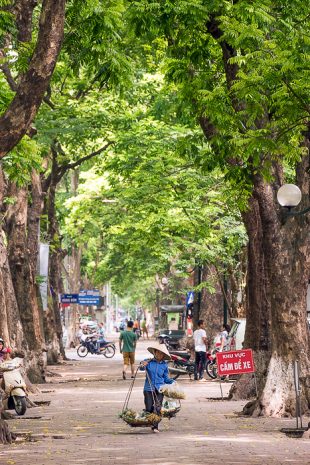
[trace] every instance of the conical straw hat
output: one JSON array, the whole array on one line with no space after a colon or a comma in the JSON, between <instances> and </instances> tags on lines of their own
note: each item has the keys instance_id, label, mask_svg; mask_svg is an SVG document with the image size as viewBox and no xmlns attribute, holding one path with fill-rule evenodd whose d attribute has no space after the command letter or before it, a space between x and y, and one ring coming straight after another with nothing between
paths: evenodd
<instances>
[{"instance_id":1,"label":"conical straw hat","mask_svg":"<svg viewBox=\"0 0 310 465\"><path fill-rule=\"evenodd\" d=\"M165 344L153 343L152 345L147 348L147 349L150 353L154 355L154 351L157 350L161 352L165 355L164 359L166 360L170 360L171 358L168 350Z\"/></svg>"}]
</instances>

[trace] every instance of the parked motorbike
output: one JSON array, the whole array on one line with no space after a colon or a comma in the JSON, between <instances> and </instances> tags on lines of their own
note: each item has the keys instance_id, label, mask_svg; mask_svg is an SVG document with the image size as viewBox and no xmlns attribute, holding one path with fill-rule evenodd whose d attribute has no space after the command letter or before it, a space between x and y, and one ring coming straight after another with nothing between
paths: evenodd
<instances>
[{"instance_id":1,"label":"parked motorbike","mask_svg":"<svg viewBox=\"0 0 310 465\"><path fill-rule=\"evenodd\" d=\"M26 385L24 380L20 371L20 367L22 366L22 359L16 358L12 360L3 361L0 365L0 374L2 374L3 380L3 387L5 394L2 400L4 410L10 410L15 409L16 413L21 416L24 415L27 409L26 396Z\"/></svg>"},{"instance_id":2,"label":"parked motorbike","mask_svg":"<svg viewBox=\"0 0 310 465\"><path fill-rule=\"evenodd\" d=\"M171 361L167 364L169 364L169 371L170 375L173 379L177 379L180 375L189 375L190 377L194 374L195 366L195 362L190 360L190 354L186 352L174 351L170 351ZM219 350L214 348L211 352L207 352L206 357L206 371L208 375L211 379L217 379L217 367L216 354Z\"/></svg>"},{"instance_id":3,"label":"parked motorbike","mask_svg":"<svg viewBox=\"0 0 310 465\"><path fill-rule=\"evenodd\" d=\"M190 379L194 373L195 367L195 363L191 361L190 360L190 354L186 353L187 352L180 354L180 355L176 353L170 352L171 360L168 364L169 369L169 373L172 378L175 379L182 375L189 375Z\"/></svg>"},{"instance_id":4,"label":"parked motorbike","mask_svg":"<svg viewBox=\"0 0 310 465\"><path fill-rule=\"evenodd\" d=\"M97 345L97 339L90 335L85 334L81 336L80 343L77 349L78 356L83 358L87 356L89 353L99 355L103 355L107 358L111 358L115 355L116 349L114 342L100 342L98 350Z\"/></svg>"},{"instance_id":5,"label":"parked motorbike","mask_svg":"<svg viewBox=\"0 0 310 465\"><path fill-rule=\"evenodd\" d=\"M176 351L176 350L179 346L179 341L166 334L162 334L158 336L159 343L162 344L162 343L166 345L166 346L169 351Z\"/></svg>"},{"instance_id":6,"label":"parked motorbike","mask_svg":"<svg viewBox=\"0 0 310 465\"><path fill-rule=\"evenodd\" d=\"M217 367L216 352L218 351L212 350L211 352L207 352L206 357L206 372L211 379L216 379L217 377Z\"/></svg>"},{"instance_id":7,"label":"parked motorbike","mask_svg":"<svg viewBox=\"0 0 310 465\"><path fill-rule=\"evenodd\" d=\"M219 351L219 347L216 347L212 349L212 351L207 353L206 371L210 378L214 379L218 378L217 363L216 355ZM223 380L226 377L224 376L220 378Z\"/></svg>"}]
</instances>

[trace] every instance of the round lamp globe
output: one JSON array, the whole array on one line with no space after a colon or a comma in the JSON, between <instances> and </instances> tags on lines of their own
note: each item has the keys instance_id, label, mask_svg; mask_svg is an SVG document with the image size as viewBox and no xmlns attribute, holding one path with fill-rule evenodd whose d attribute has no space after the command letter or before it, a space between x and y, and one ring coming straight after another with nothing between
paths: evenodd
<instances>
[{"instance_id":1,"label":"round lamp globe","mask_svg":"<svg viewBox=\"0 0 310 465\"><path fill-rule=\"evenodd\" d=\"M296 185L292 184L284 184L278 191L277 195L277 199L280 205L284 207L294 207L298 205L300 203L302 196L300 189Z\"/></svg>"}]
</instances>

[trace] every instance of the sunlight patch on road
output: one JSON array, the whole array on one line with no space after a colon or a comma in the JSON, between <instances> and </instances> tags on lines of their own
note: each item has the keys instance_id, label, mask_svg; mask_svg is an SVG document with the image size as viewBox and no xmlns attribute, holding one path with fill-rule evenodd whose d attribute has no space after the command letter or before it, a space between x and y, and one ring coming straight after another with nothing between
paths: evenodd
<instances>
[{"instance_id":1,"label":"sunlight patch on road","mask_svg":"<svg viewBox=\"0 0 310 465\"><path fill-rule=\"evenodd\" d=\"M105 403L109 404L114 403L119 403L123 404L125 402L122 400L102 400L104 401L98 400L94 400L90 402L93 403Z\"/></svg>"},{"instance_id":2,"label":"sunlight patch on road","mask_svg":"<svg viewBox=\"0 0 310 465\"><path fill-rule=\"evenodd\" d=\"M211 437L206 435L209 434L205 432L206 436L182 436L178 438L181 439L188 441L213 442L219 441L224 442L239 442L246 443L250 442L263 443L269 443L273 442L273 441L266 439L258 439L251 437L253 436L233 437L225 436L221 436Z\"/></svg>"}]
</instances>

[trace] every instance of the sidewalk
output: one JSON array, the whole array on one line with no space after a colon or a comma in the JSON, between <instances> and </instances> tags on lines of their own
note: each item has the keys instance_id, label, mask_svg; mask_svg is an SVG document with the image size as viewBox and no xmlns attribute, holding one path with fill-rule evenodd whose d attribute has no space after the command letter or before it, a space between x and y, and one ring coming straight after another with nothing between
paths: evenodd
<instances>
[{"instance_id":1,"label":"sidewalk","mask_svg":"<svg viewBox=\"0 0 310 465\"><path fill-rule=\"evenodd\" d=\"M181 382L187 396L176 419L161 421L161 434L155 435L148 429L130 428L118 418L131 380L122 381L121 376L122 366L119 352L112 360L99 356L90 356L78 360L75 351L68 351L68 357L76 359L63 365L48 367L56 376L49 378L49 383L40 386L42 393L31 397L33 401L50 400L52 404L28 410L25 418L9 421L11 430L25 433L36 442L20 441L10 446L0 446L0 465L76 465L83 464L106 465L124 465L131 464L148 465L245 464L278 465L288 464L299 465L310 464L310 439L304 437L300 439L291 439L279 432L279 428L295 426L294 419L255 419L240 417L235 414L242 410L243 402L220 401L220 384L212 382L200 383L182 377ZM140 373L134 388L131 405L135 409L142 409L144 373ZM137 353L137 361L147 357L146 342L141 341ZM228 393L230 383L222 383L224 395Z\"/></svg>"}]
</instances>

